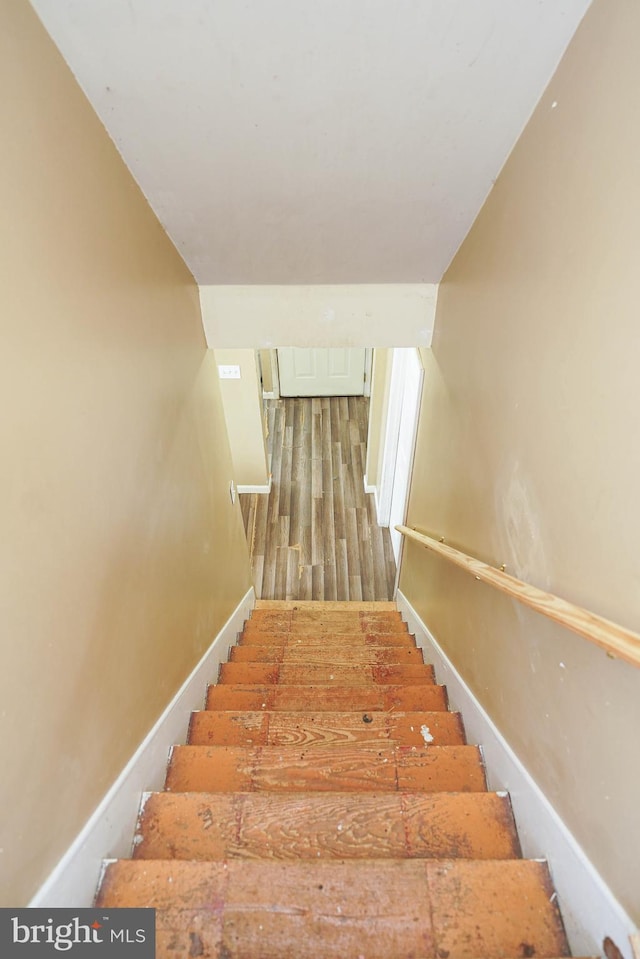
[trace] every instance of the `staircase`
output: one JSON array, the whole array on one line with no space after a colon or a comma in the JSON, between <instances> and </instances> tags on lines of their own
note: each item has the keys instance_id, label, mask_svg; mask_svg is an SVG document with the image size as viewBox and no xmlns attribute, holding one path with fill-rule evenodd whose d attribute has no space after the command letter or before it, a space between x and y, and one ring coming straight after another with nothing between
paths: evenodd
<instances>
[{"instance_id":1,"label":"staircase","mask_svg":"<svg viewBox=\"0 0 640 959\"><path fill-rule=\"evenodd\" d=\"M569 954L555 895L545 862L522 860L508 795L487 792L481 752L477 746L466 745L461 716L447 710L447 697L392 603L259 602L214 686L209 687L205 711L193 713L187 745L175 746L171 754L164 792L146 796L134 841L133 858L107 863L95 903L101 907L152 906L157 908L157 956L232 959L401 959L482 959L486 957L561 957Z\"/></svg>"}]
</instances>

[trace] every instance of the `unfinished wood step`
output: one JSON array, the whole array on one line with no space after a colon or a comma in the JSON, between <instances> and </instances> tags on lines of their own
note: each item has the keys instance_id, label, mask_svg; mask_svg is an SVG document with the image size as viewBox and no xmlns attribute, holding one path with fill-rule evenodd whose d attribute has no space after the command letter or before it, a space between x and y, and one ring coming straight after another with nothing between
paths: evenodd
<instances>
[{"instance_id":1,"label":"unfinished wood step","mask_svg":"<svg viewBox=\"0 0 640 959\"><path fill-rule=\"evenodd\" d=\"M338 634L359 633L371 634L392 633L408 634L407 624L399 618L387 616L362 616L356 620L349 620L345 618L314 618L296 617L292 618L289 629L290 632L307 632L311 630L315 632L326 633L334 632Z\"/></svg>"},{"instance_id":2,"label":"unfinished wood step","mask_svg":"<svg viewBox=\"0 0 640 959\"><path fill-rule=\"evenodd\" d=\"M285 664L226 662L219 667L219 684L246 684L319 685L332 684L337 686L408 685L435 684L434 666L421 664L349 665Z\"/></svg>"},{"instance_id":3,"label":"unfinished wood step","mask_svg":"<svg viewBox=\"0 0 640 959\"><path fill-rule=\"evenodd\" d=\"M316 791L361 791L486 792L485 773L479 747L466 745L456 746L403 747L390 744L374 747L358 743L351 745L305 748L274 746L204 746L182 745L173 748L167 773L165 789L172 792L248 792L269 790L295 792Z\"/></svg>"},{"instance_id":4,"label":"unfinished wood step","mask_svg":"<svg viewBox=\"0 0 640 959\"><path fill-rule=\"evenodd\" d=\"M207 709L313 711L362 711L389 710L412 711L424 710L430 711L447 709L447 695L445 686L427 684L415 686L403 685L386 686L280 685L219 684L209 686L207 693Z\"/></svg>"},{"instance_id":5,"label":"unfinished wood step","mask_svg":"<svg viewBox=\"0 0 640 959\"><path fill-rule=\"evenodd\" d=\"M470 794L389 794L311 793L290 795L178 793L156 793L146 796L134 842L134 858L151 859L221 860L234 858L290 860L305 859L370 859L437 858L508 859L521 856L508 796L494 793Z\"/></svg>"},{"instance_id":6,"label":"unfinished wood step","mask_svg":"<svg viewBox=\"0 0 640 959\"><path fill-rule=\"evenodd\" d=\"M287 600L259 600L255 601L254 612L261 611L271 611L322 610L329 612L361 611L366 612L398 612L396 603L392 601L353 601Z\"/></svg>"},{"instance_id":7,"label":"unfinished wood step","mask_svg":"<svg viewBox=\"0 0 640 959\"><path fill-rule=\"evenodd\" d=\"M465 741L462 719L459 713L443 711L399 712L390 713L378 712L284 712L203 710L192 714L188 739L190 745L244 745L305 746L343 744L359 742L381 744L392 742L398 745L421 746L431 742L435 745L463 745Z\"/></svg>"},{"instance_id":8,"label":"unfinished wood step","mask_svg":"<svg viewBox=\"0 0 640 959\"><path fill-rule=\"evenodd\" d=\"M310 631L288 631L254 628L245 628L238 638L238 645L242 646L265 645L274 647L279 646L314 645L323 647L337 644L346 649L368 647L391 647L416 648L415 637L407 632L383 633L342 633L334 632L330 634Z\"/></svg>"},{"instance_id":9,"label":"unfinished wood step","mask_svg":"<svg viewBox=\"0 0 640 959\"><path fill-rule=\"evenodd\" d=\"M261 617L255 619L253 617L245 622L243 629L247 633L269 631L294 633L311 633L320 635L383 634L408 634L407 625L401 619L373 618L360 618L351 620L339 619L334 620L324 619L305 619L289 620L278 617Z\"/></svg>"},{"instance_id":10,"label":"unfinished wood step","mask_svg":"<svg viewBox=\"0 0 640 959\"><path fill-rule=\"evenodd\" d=\"M298 606L287 610L281 608L273 609L254 608L250 616L251 620L267 622L277 619L294 623L307 622L318 622L355 624L363 622L387 622L394 623L403 622L400 612L396 610L352 610L319 608Z\"/></svg>"},{"instance_id":11,"label":"unfinished wood step","mask_svg":"<svg viewBox=\"0 0 640 959\"><path fill-rule=\"evenodd\" d=\"M303 664L316 665L358 665L423 664L423 651L415 647L400 647L358 646L307 644L296 643L284 645L241 645L230 648L230 662L265 663L295 665Z\"/></svg>"},{"instance_id":12,"label":"unfinished wood step","mask_svg":"<svg viewBox=\"0 0 640 959\"><path fill-rule=\"evenodd\" d=\"M430 861L272 862L240 860L221 862L122 860L107 865L95 905L102 908L154 906L157 910L158 957L197 955L227 959L365 959L486 959L533 956L539 959L568 956L568 946L546 863L523 860L481 861Z\"/></svg>"}]
</instances>

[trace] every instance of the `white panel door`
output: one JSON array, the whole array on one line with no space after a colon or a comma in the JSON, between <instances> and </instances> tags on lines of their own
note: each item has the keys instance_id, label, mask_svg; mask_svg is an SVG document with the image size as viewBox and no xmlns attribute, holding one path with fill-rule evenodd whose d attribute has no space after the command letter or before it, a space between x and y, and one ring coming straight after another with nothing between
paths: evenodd
<instances>
[{"instance_id":1,"label":"white panel door","mask_svg":"<svg viewBox=\"0 0 640 959\"><path fill-rule=\"evenodd\" d=\"M285 348L277 350L278 359L281 396L331 396L364 395L366 349L362 348Z\"/></svg>"}]
</instances>

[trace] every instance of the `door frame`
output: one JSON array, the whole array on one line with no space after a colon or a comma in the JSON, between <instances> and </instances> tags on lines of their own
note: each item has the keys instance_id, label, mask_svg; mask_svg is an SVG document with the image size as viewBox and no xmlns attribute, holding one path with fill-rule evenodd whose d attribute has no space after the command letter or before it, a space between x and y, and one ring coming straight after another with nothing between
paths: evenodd
<instances>
[{"instance_id":1,"label":"door frame","mask_svg":"<svg viewBox=\"0 0 640 959\"><path fill-rule=\"evenodd\" d=\"M381 473L379 486L377 515L379 525L385 527L389 526L394 477L395 473L404 387L402 374L404 369L404 354L394 347L391 351L392 357L392 362L383 448Z\"/></svg>"},{"instance_id":2,"label":"door frame","mask_svg":"<svg viewBox=\"0 0 640 959\"><path fill-rule=\"evenodd\" d=\"M414 464L419 417L424 381L424 369L418 348L394 348L393 353L388 405L378 503L378 525L389 527L391 516L391 508L395 484L399 479L406 478L406 492L404 500L402 522L405 523L411 490L411 482ZM410 436L409 450L406 462L406 477L400 477L398 473L398 450L401 422L403 414L412 416L413 424ZM410 350L414 350L419 367L418 384L414 395L411 399L406 392L406 365ZM401 539L396 564L397 569L396 589L403 555L404 540ZM405 406L405 397L412 400L410 410Z\"/></svg>"}]
</instances>

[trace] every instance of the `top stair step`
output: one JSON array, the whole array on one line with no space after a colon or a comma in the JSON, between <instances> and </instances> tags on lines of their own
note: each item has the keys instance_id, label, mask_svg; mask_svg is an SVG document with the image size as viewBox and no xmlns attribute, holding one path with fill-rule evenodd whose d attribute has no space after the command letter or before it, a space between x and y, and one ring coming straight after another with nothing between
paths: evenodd
<instances>
[{"instance_id":1,"label":"top stair step","mask_svg":"<svg viewBox=\"0 0 640 959\"><path fill-rule=\"evenodd\" d=\"M311 611L334 612L356 611L371 612L397 612L397 607L395 601L328 601L306 600L255 600L255 611Z\"/></svg>"}]
</instances>

